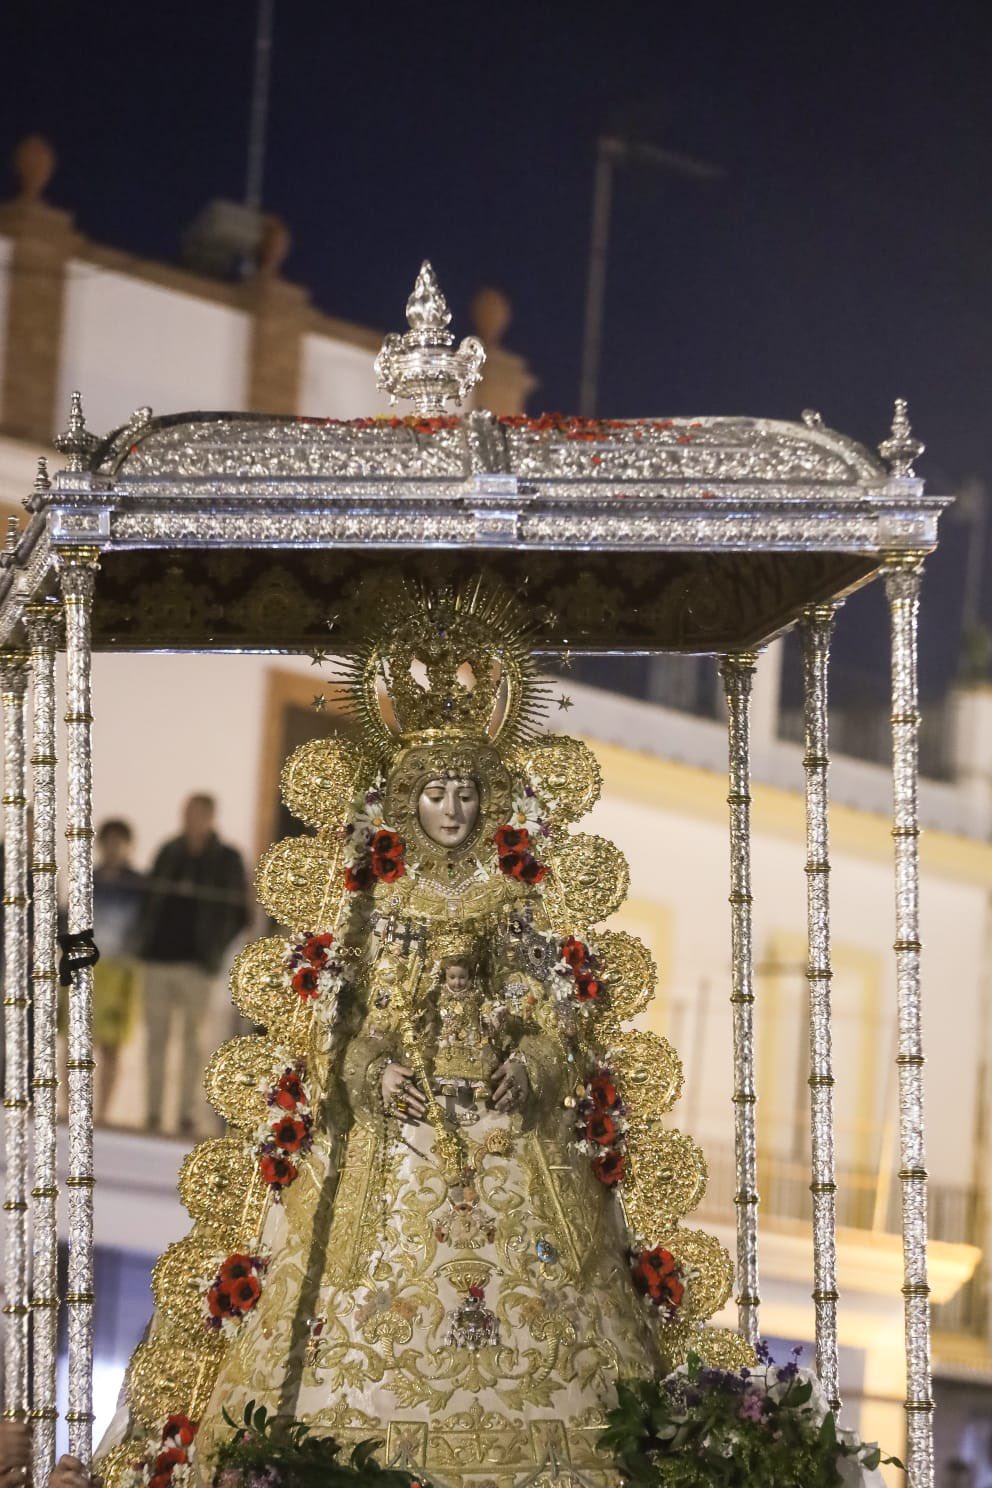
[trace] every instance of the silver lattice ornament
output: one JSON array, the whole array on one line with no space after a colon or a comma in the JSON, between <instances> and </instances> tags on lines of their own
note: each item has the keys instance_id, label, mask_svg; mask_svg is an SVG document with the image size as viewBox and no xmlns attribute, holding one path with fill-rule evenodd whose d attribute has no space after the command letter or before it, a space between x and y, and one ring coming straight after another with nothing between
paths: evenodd
<instances>
[{"instance_id":1,"label":"silver lattice ornament","mask_svg":"<svg viewBox=\"0 0 992 1488\"><path fill-rule=\"evenodd\" d=\"M388 333L374 364L379 390L388 392L392 402L409 398L419 416L443 415L448 399L460 404L466 395L480 380L486 353L480 340L472 336L463 339L458 349L454 350L454 337L448 328L451 314L430 262L424 260L406 308L409 330L403 334Z\"/></svg>"}]
</instances>

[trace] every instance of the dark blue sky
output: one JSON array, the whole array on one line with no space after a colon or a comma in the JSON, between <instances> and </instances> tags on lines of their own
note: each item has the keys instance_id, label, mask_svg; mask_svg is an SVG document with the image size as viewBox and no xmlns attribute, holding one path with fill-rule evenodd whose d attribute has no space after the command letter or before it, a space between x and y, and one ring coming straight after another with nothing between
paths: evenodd
<instances>
[{"instance_id":1,"label":"dark blue sky","mask_svg":"<svg viewBox=\"0 0 992 1488\"><path fill-rule=\"evenodd\" d=\"M633 118L647 137L723 165L727 178L713 185L636 172L617 180L599 410L607 414L744 413L791 417L812 405L833 425L875 444L886 430L893 396L908 396L916 428L929 447L920 471L941 489L974 472L992 481L989 357L992 334L992 12L990 4L653 4L344 5L322 0L277 0L265 204L289 222L295 242L287 268L328 312L396 329L419 260L431 256L463 330L469 296L484 281L503 286L515 306L508 344L527 355L542 383L531 407L575 407L595 135ZM211 196L239 196L243 187L254 20L253 0L177 0L161 7L107 0L78 5L5 6L0 143L39 128L55 141L61 162L50 197L73 210L87 235L144 254L174 259L182 229ZM931 691L954 662L965 531L948 523L928 580L924 681ZM843 622L840 643L860 663L884 652L859 634L870 606L858 605Z\"/></svg>"}]
</instances>

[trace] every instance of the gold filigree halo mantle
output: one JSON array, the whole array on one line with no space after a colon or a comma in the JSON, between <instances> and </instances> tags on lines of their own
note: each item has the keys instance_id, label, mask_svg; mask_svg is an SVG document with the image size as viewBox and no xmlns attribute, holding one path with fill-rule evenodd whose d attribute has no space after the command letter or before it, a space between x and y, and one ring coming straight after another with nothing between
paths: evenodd
<instances>
[{"instance_id":1,"label":"gold filigree halo mantle","mask_svg":"<svg viewBox=\"0 0 992 1488\"><path fill-rule=\"evenodd\" d=\"M389 760L408 745L453 748L490 743L505 753L537 733L549 702L550 687L537 676L533 654L540 627L521 599L496 581L481 575L467 585L434 589L400 582L394 594L374 596L381 620L362 645L340 664L338 680L345 694L345 707L357 717L368 755Z\"/></svg>"}]
</instances>

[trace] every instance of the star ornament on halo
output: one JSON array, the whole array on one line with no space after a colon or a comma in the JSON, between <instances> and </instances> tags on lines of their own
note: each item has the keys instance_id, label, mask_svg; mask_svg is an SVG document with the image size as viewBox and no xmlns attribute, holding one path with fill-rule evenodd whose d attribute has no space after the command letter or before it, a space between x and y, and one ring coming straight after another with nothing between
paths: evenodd
<instances>
[{"instance_id":1,"label":"star ornament on halo","mask_svg":"<svg viewBox=\"0 0 992 1488\"><path fill-rule=\"evenodd\" d=\"M566 711L574 706L573 701L569 695L563 693L557 698L557 703L559 711Z\"/></svg>"},{"instance_id":2,"label":"star ornament on halo","mask_svg":"<svg viewBox=\"0 0 992 1488\"><path fill-rule=\"evenodd\" d=\"M327 698L325 694L321 693L314 696L312 703L313 711L320 712L325 711L327 703Z\"/></svg>"},{"instance_id":3,"label":"star ornament on halo","mask_svg":"<svg viewBox=\"0 0 992 1488\"><path fill-rule=\"evenodd\" d=\"M308 653L310 657L312 666L320 667L327 659L327 651L316 647Z\"/></svg>"}]
</instances>

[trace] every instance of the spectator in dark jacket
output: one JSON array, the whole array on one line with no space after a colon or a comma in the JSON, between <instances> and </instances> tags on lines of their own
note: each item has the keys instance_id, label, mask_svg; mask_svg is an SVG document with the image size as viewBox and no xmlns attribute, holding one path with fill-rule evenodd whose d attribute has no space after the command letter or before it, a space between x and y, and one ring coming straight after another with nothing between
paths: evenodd
<instances>
[{"instance_id":1,"label":"spectator in dark jacket","mask_svg":"<svg viewBox=\"0 0 992 1488\"><path fill-rule=\"evenodd\" d=\"M161 846L148 879L139 938L139 953L144 966L144 995L147 1042L147 1124L152 1130L161 1128L166 1054L173 1018L179 1019L182 1060L179 1099L179 1128L182 1133L193 1132L196 1094L208 1052L204 1044L211 1027L210 1009L215 982L230 944L249 922L245 871L240 852L220 840L215 830L216 804L211 796L196 793L184 804L181 835Z\"/></svg>"}]
</instances>

